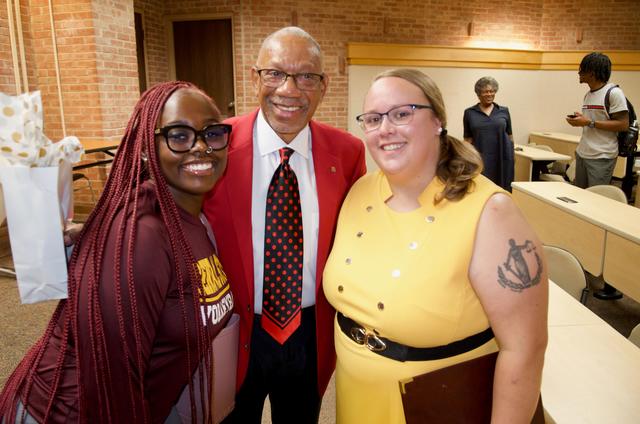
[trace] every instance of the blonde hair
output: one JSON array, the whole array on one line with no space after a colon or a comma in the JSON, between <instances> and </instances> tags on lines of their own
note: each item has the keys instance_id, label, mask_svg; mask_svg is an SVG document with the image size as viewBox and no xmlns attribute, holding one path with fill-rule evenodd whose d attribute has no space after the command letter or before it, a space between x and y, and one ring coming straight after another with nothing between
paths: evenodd
<instances>
[{"instance_id":1,"label":"blonde hair","mask_svg":"<svg viewBox=\"0 0 640 424\"><path fill-rule=\"evenodd\" d=\"M446 127L446 112L441 92L432 79L420 71L413 69L399 68L382 72L374 78L374 82L383 78L394 77L403 79L420 88L432 106L434 115L440 120L443 129L440 138L440 152L436 171L436 175L445 185L443 191L437 195L434 201L438 203L443 199L456 201L461 199L473 186L473 180L482 170L482 161L478 152L468 143L459 140L447 134Z\"/></svg>"}]
</instances>

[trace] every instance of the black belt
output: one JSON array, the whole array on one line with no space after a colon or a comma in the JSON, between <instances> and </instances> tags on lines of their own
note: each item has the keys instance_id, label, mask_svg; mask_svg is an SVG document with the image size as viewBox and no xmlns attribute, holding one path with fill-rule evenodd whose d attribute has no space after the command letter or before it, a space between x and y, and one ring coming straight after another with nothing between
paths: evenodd
<instances>
[{"instance_id":1,"label":"black belt","mask_svg":"<svg viewBox=\"0 0 640 424\"><path fill-rule=\"evenodd\" d=\"M481 332L451 343L446 345L422 348L407 346L369 332L357 323L351 319L338 312L337 315L337 320L342 332L358 344L364 345L373 352L385 357L399 361L417 361L436 360L458 355L472 350L486 343L494 337L491 327Z\"/></svg>"}]
</instances>

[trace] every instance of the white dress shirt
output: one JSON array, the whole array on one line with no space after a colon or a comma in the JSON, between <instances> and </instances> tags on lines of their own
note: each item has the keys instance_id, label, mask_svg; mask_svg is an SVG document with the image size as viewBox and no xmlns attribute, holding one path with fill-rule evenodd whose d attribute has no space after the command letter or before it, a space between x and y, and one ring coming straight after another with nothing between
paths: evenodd
<instances>
[{"instance_id":1,"label":"white dress shirt","mask_svg":"<svg viewBox=\"0 0 640 424\"><path fill-rule=\"evenodd\" d=\"M308 125L287 145L269 125L260 110L256 120L253 131L252 215L252 232L254 267L254 312L260 315L262 311L264 259L264 244L266 201L270 182L280 162L279 149L288 147L294 150L289 162L297 177L301 203L303 227L303 275L302 308L315 305L315 290L319 217L319 210L313 162L311 133Z\"/></svg>"}]
</instances>

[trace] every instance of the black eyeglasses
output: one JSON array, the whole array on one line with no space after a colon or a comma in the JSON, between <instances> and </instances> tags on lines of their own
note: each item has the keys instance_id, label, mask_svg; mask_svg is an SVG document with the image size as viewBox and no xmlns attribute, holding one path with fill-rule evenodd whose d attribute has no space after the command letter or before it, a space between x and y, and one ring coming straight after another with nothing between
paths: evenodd
<instances>
[{"instance_id":1,"label":"black eyeglasses","mask_svg":"<svg viewBox=\"0 0 640 424\"><path fill-rule=\"evenodd\" d=\"M321 81L323 81L324 77L323 75L314 73L303 73L291 74L275 69L256 69L257 74L258 73L263 84L268 87L277 88L284 84L289 77L293 78L298 89L307 91L311 91L316 89Z\"/></svg>"},{"instance_id":2,"label":"black eyeglasses","mask_svg":"<svg viewBox=\"0 0 640 424\"><path fill-rule=\"evenodd\" d=\"M386 115L391 123L397 126L406 125L410 123L412 119L416 109L433 109L433 107L429 105L408 104L395 107L384 113L377 113L371 112L362 114L356 117L357 122L365 132L369 132L378 129L381 125L384 116Z\"/></svg>"},{"instance_id":3,"label":"black eyeglasses","mask_svg":"<svg viewBox=\"0 0 640 424\"><path fill-rule=\"evenodd\" d=\"M222 150L228 146L229 136L233 126L226 124L213 124L205 127L199 131L189 126L178 124L155 129L154 134L164 136L168 148L175 153L184 153L190 151L195 145L199 136L204 141L207 146L215 151Z\"/></svg>"}]
</instances>

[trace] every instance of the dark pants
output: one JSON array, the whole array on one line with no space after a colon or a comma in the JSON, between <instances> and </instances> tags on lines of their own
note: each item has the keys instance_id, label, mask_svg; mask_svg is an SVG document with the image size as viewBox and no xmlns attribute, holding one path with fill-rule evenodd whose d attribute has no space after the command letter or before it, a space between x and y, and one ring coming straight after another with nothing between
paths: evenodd
<instances>
[{"instance_id":1,"label":"dark pants","mask_svg":"<svg viewBox=\"0 0 640 424\"><path fill-rule=\"evenodd\" d=\"M248 369L246 377L237 395L234 411L223 422L227 424L260 424L265 399L268 394L271 405L272 424L298 423L302 424L318 422L321 401L317 386L317 356L315 330L315 307L303 308L300 326L282 346L265 332L260 323L261 315L256 315L254 320Z\"/></svg>"}]
</instances>

